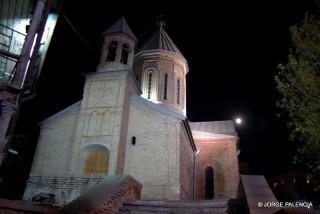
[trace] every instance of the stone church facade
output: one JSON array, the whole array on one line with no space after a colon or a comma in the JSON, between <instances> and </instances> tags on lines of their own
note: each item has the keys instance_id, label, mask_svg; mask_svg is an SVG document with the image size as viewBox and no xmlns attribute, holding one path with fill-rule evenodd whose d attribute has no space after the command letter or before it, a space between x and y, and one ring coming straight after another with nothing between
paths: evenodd
<instances>
[{"instance_id":1,"label":"stone church facade","mask_svg":"<svg viewBox=\"0 0 320 214\"><path fill-rule=\"evenodd\" d=\"M186 116L186 76L188 72L188 65L185 58L165 31L162 26L135 52L137 39L123 17L104 32L104 41L100 62L95 73L87 73L82 100L61 111L40 123L41 131L32 167L24 196L24 200L34 200L40 195L52 195L56 204L61 206L73 200L91 187L99 183L109 175L130 175L143 184L141 199L179 200L188 199L220 199L236 198L239 180L237 153L238 138L232 121L189 122Z\"/></svg>"}]
</instances>

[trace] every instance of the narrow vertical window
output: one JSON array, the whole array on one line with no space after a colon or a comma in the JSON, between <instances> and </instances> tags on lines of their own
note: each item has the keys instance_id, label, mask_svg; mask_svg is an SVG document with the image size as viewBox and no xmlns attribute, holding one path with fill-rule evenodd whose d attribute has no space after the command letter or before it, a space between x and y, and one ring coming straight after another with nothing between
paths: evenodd
<instances>
[{"instance_id":1,"label":"narrow vertical window","mask_svg":"<svg viewBox=\"0 0 320 214\"><path fill-rule=\"evenodd\" d=\"M167 100L167 91L168 79L168 75L166 72L164 79L164 92L163 99L166 100Z\"/></svg>"},{"instance_id":2,"label":"narrow vertical window","mask_svg":"<svg viewBox=\"0 0 320 214\"><path fill-rule=\"evenodd\" d=\"M126 44L125 43L122 47L121 58L120 62L124 64L127 64L128 60L129 50L129 46Z\"/></svg>"},{"instance_id":3,"label":"narrow vertical window","mask_svg":"<svg viewBox=\"0 0 320 214\"><path fill-rule=\"evenodd\" d=\"M159 76L156 69L154 68L147 68L144 72L142 76L142 96L146 99L152 100L153 102L157 101L158 97L158 78ZM161 96L160 98L162 98Z\"/></svg>"},{"instance_id":4,"label":"narrow vertical window","mask_svg":"<svg viewBox=\"0 0 320 214\"><path fill-rule=\"evenodd\" d=\"M151 89L152 85L152 72L150 72L148 76L148 86L147 95L147 99L150 99L151 97L151 91L152 87Z\"/></svg>"},{"instance_id":5,"label":"narrow vertical window","mask_svg":"<svg viewBox=\"0 0 320 214\"><path fill-rule=\"evenodd\" d=\"M106 58L107 63L109 61L115 61L116 57L116 52L118 43L116 41L112 41L112 43L111 41L108 47L107 60Z\"/></svg>"},{"instance_id":6,"label":"narrow vertical window","mask_svg":"<svg viewBox=\"0 0 320 214\"><path fill-rule=\"evenodd\" d=\"M178 79L177 82L177 103L179 106L180 102L180 79Z\"/></svg>"}]
</instances>

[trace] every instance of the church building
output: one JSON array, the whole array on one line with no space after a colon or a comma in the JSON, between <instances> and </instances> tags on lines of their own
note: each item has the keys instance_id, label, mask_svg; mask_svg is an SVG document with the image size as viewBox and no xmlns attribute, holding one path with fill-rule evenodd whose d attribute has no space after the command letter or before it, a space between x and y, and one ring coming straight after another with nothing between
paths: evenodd
<instances>
[{"instance_id":1,"label":"church building","mask_svg":"<svg viewBox=\"0 0 320 214\"><path fill-rule=\"evenodd\" d=\"M56 205L62 206L78 197L85 191L101 182L109 175L130 175L143 185L141 198L147 200L182 200L205 199L227 199L236 198L239 184L239 176L237 150L238 138L232 121L189 122L186 115L186 77L189 71L188 62L161 25L140 48L136 49L137 39L123 16L103 33L104 40L99 64L95 72L86 74L82 100L53 115L40 123L41 130L29 178L23 199L32 201L40 195L46 194L52 196Z\"/></svg>"}]
</instances>

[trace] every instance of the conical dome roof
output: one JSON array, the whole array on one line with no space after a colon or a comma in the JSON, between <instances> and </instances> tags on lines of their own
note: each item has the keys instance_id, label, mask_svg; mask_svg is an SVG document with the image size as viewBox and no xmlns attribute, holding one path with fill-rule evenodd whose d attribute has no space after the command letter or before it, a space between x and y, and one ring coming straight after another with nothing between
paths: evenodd
<instances>
[{"instance_id":1,"label":"conical dome roof","mask_svg":"<svg viewBox=\"0 0 320 214\"><path fill-rule=\"evenodd\" d=\"M151 36L140 48L137 52L137 53L145 51L156 50L163 50L167 51L172 52L181 56L184 58L185 58L177 47L169 36L165 31L161 25Z\"/></svg>"},{"instance_id":2,"label":"conical dome roof","mask_svg":"<svg viewBox=\"0 0 320 214\"><path fill-rule=\"evenodd\" d=\"M134 40L137 41L137 39L135 35L133 33L126 20L124 16L122 16L119 20L112 25L103 33L104 35L116 33L123 33L125 34Z\"/></svg>"}]
</instances>

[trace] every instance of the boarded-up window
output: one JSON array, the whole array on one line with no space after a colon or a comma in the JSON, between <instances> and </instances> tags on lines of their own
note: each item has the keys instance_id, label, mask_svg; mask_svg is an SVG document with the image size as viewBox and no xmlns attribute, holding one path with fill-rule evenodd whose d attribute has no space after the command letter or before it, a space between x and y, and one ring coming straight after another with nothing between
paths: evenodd
<instances>
[{"instance_id":1,"label":"boarded-up window","mask_svg":"<svg viewBox=\"0 0 320 214\"><path fill-rule=\"evenodd\" d=\"M92 150L87 156L84 163L84 175L106 175L108 171L108 169L109 155L107 151L99 148Z\"/></svg>"}]
</instances>

